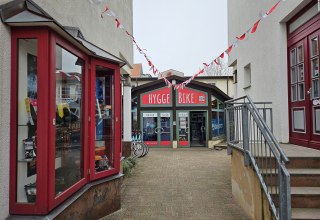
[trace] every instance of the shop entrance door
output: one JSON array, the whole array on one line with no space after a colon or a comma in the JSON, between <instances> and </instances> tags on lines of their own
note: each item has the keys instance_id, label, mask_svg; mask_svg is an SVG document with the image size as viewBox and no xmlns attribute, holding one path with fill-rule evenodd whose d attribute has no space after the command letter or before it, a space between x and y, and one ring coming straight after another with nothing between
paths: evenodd
<instances>
[{"instance_id":1,"label":"shop entrance door","mask_svg":"<svg viewBox=\"0 0 320 220\"><path fill-rule=\"evenodd\" d=\"M319 55L320 47L319 43L320 33L319 29L292 45L289 49L290 56L289 63L290 67L289 72L289 81L290 85L289 89L290 99L290 109L289 113L290 117L290 142L295 144L307 146L320 149L320 87L319 64Z\"/></svg>"},{"instance_id":2,"label":"shop entrance door","mask_svg":"<svg viewBox=\"0 0 320 220\"><path fill-rule=\"evenodd\" d=\"M187 111L182 111L177 113L178 118L177 116L178 121L177 128L178 146L181 147L188 147L190 146L190 142L189 121L189 112Z\"/></svg>"},{"instance_id":3,"label":"shop entrance door","mask_svg":"<svg viewBox=\"0 0 320 220\"><path fill-rule=\"evenodd\" d=\"M171 112L143 112L142 115L141 128L143 141L150 147L171 147L172 133L172 121Z\"/></svg>"},{"instance_id":4,"label":"shop entrance door","mask_svg":"<svg viewBox=\"0 0 320 220\"><path fill-rule=\"evenodd\" d=\"M191 147L204 147L206 144L206 112L201 111L198 111L194 112L190 112L190 141Z\"/></svg>"}]
</instances>

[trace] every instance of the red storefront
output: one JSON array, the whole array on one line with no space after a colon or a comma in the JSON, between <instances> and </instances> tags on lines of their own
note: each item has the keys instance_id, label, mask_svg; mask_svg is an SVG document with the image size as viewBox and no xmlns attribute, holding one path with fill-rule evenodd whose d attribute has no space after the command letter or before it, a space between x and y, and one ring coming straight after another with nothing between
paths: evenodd
<instances>
[{"instance_id":1,"label":"red storefront","mask_svg":"<svg viewBox=\"0 0 320 220\"><path fill-rule=\"evenodd\" d=\"M318 11L318 6L317 1L314 0L292 19L288 23L288 68L289 108L290 142L296 144L310 147L320 149L320 93L319 56L320 46L319 42L320 38L320 15Z\"/></svg>"},{"instance_id":2,"label":"red storefront","mask_svg":"<svg viewBox=\"0 0 320 220\"><path fill-rule=\"evenodd\" d=\"M176 90L167 87L162 79L134 88L132 96L137 106L136 113L135 129L141 130L143 139L146 144L152 147L207 147L209 142L215 139L223 138L224 134L224 111L223 102L230 98L216 87L212 85L205 84L194 80L185 88ZM178 83L184 82L183 78L176 76L169 76L168 80Z\"/></svg>"},{"instance_id":3,"label":"red storefront","mask_svg":"<svg viewBox=\"0 0 320 220\"><path fill-rule=\"evenodd\" d=\"M126 63L84 39L79 29L75 28L64 28L49 15L33 2L27 1L14 1L1 6L1 18L11 29L11 108L10 125L11 129L10 148L10 215L47 215L59 219L68 219L68 216L81 217L88 215L92 218L100 218L120 208L120 181L121 119L121 96L120 67Z\"/></svg>"}]
</instances>

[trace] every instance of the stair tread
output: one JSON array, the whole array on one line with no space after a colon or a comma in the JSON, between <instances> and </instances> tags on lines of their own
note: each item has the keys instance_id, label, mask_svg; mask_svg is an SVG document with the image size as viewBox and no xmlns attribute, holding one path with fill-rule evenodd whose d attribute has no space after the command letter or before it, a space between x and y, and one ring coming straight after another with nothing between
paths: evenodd
<instances>
[{"instance_id":1,"label":"stair tread","mask_svg":"<svg viewBox=\"0 0 320 220\"><path fill-rule=\"evenodd\" d=\"M316 208L292 208L292 219L314 219L314 220L318 219L319 220L320 218L320 209Z\"/></svg>"},{"instance_id":2,"label":"stair tread","mask_svg":"<svg viewBox=\"0 0 320 220\"><path fill-rule=\"evenodd\" d=\"M320 187L291 187L291 195L312 195L316 196L320 195ZM270 192L276 192L276 186L272 186L272 187L268 187ZM272 188L272 190L270 189Z\"/></svg>"}]
</instances>

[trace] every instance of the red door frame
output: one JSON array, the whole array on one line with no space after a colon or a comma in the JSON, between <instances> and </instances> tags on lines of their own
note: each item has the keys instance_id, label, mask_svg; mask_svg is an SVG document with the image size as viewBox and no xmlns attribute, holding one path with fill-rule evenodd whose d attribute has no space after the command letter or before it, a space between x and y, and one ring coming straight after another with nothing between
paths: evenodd
<instances>
[{"instance_id":1,"label":"red door frame","mask_svg":"<svg viewBox=\"0 0 320 220\"><path fill-rule=\"evenodd\" d=\"M320 29L320 14L317 15L293 32L289 35L289 25L297 19L301 15L317 3L313 0L309 5L305 7L302 11L289 21L287 27L288 39L287 43L288 49L288 54L287 58L288 62L288 95L289 131L289 139L290 143L318 149L320 149L320 142L311 141L311 122L310 97L307 93L307 90L311 87L310 82L310 67L309 40L308 36L316 31ZM307 133L305 135L295 134L292 129L292 112L291 110L293 106L291 102L291 87L290 64L290 49L296 44L301 41L305 42L304 43L304 55L305 89L305 93L306 121L306 129Z\"/></svg>"},{"instance_id":2,"label":"red door frame","mask_svg":"<svg viewBox=\"0 0 320 220\"><path fill-rule=\"evenodd\" d=\"M18 27L11 29L11 92L10 135L10 196L9 200L10 214L39 215L44 215L67 199L74 193L90 181L119 173L120 169L121 145L121 124L122 118L120 69L119 64L112 63L99 59L90 57L53 31L46 27ZM56 106L55 99L55 48L56 44L84 60L83 95L83 113L82 129L83 159L84 177L78 182L58 196L55 196L55 127L52 120L55 119ZM37 171L37 198L35 203L19 203L16 201L17 193L16 189L17 181L17 113L18 89L17 85L18 81L18 39L24 39L26 38L38 40L37 56L38 58L37 66L38 72L38 91L42 91L38 98L38 112L37 119L38 123L37 136L37 163L36 167ZM94 163L94 140L95 98L95 68L89 68L93 65L100 65L114 70L114 87L115 91L114 98L114 124L115 134L114 138L115 148L114 152L115 164L114 169L95 174ZM91 123L90 118L94 120Z\"/></svg>"},{"instance_id":3,"label":"red door frame","mask_svg":"<svg viewBox=\"0 0 320 220\"><path fill-rule=\"evenodd\" d=\"M55 33L56 32L51 31L50 38L50 60L49 83L50 90L49 99L49 119L47 119L49 124L49 156L50 154L48 174L49 173L48 179L49 185L49 209L51 210L62 202L69 197L87 183L89 179L87 169L88 171L88 139L84 137L88 137L88 102L89 91L88 90L88 74L89 58L81 51L73 46L67 41ZM59 195L57 197L55 194L55 155L56 151L55 147L56 141L56 129L54 124L53 126L53 121L56 117L56 82L55 73L56 61L55 57L56 45L60 46L64 49L81 58L84 62L83 74L84 74L82 85L83 97L82 95L83 103L82 110L81 139L83 150L82 160L83 160L83 172L84 177L79 181Z\"/></svg>"},{"instance_id":4,"label":"red door frame","mask_svg":"<svg viewBox=\"0 0 320 220\"><path fill-rule=\"evenodd\" d=\"M96 104L95 96L96 90L96 66L100 66L114 70L113 77L114 75L114 92L113 96L114 100L114 117L113 121L114 125L114 168L110 170L102 171L97 173L95 170L95 161L94 159L90 161L90 180L93 180L107 176L113 175L119 173L120 169L120 161L121 153L120 151L122 142L121 141L121 128L122 124L121 103L122 98L121 92L120 69L119 65L107 62L100 59L95 58L91 58L90 91L90 119L91 117L90 124L90 158L95 158L95 122L96 114L95 116Z\"/></svg>"},{"instance_id":5,"label":"red door frame","mask_svg":"<svg viewBox=\"0 0 320 220\"><path fill-rule=\"evenodd\" d=\"M44 73L48 73L49 71L48 67L49 55L49 32L47 28L41 28L33 27L31 28L20 28L18 29L12 28L11 33L11 96L10 131L10 200L9 205L11 214L18 214L22 213L27 214L44 214L48 212L47 193L48 189L47 180L47 173L48 149L44 146L47 146L48 132L48 120L47 122L48 109L46 105L48 94L47 78ZM18 81L18 39L24 39L27 38L38 39L37 52L38 88L42 95L38 97L38 109L37 122L42 121L37 126L38 137L37 138L37 154L42 156L37 157L36 169L37 174L37 178L36 182L37 186L37 198L35 204L20 203L16 202L17 194L16 188L17 184L17 119L18 87L17 89Z\"/></svg>"},{"instance_id":6,"label":"red door frame","mask_svg":"<svg viewBox=\"0 0 320 220\"><path fill-rule=\"evenodd\" d=\"M320 106L319 105L315 106L313 104L313 99L310 99L309 103L308 104L310 108L310 116L312 120L311 119L310 128L311 129L310 136L311 136L310 139L309 145L314 146L312 147L320 149L320 134L315 134L314 127L314 119L315 121L313 114L314 114L313 109L315 107L317 107L318 110ZM318 51L320 51L320 43L319 45L320 37L320 27L317 31L307 37L309 38L307 39L309 44L308 51L309 58L308 62L310 70L309 75L311 78L311 70L312 72L311 65L311 58L310 43L313 38L316 37L318 38ZM319 57L319 53L318 56L318 62L320 62ZM310 79L310 83L312 83L312 79ZM315 98L318 100L320 99L320 98ZM310 87L311 89L311 84ZM318 64L319 66L319 63Z\"/></svg>"}]
</instances>

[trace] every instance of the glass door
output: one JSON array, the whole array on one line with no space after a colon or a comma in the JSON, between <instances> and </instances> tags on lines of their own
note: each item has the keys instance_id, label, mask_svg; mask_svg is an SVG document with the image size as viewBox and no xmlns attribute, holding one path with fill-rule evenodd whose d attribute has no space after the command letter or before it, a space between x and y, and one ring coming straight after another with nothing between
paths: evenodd
<instances>
[{"instance_id":1,"label":"glass door","mask_svg":"<svg viewBox=\"0 0 320 220\"><path fill-rule=\"evenodd\" d=\"M178 122L177 132L178 140L178 146L181 147L189 147L190 145L189 125L189 113L188 111L186 112L178 112L178 118L177 116Z\"/></svg>"},{"instance_id":2,"label":"glass door","mask_svg":"<svg viewBox=\"0 0 320 220\"><path fill-rule=\"evenodd\" d=\"M169 112L163 112L165 113L160 113L160 129L158 129L158 132L160 140L160 146L164 146L168 147L171 146L172 135L171 131L172 131L171 125L172 127L171 117L171 113Z\"/></svg>"},{"instance_id":3,"label":"glass door","mask_svg":"<svg viewBox=\"0 0 320 220\"><path fill-rule=\"evenodd\" d=\"M153 147L169 147L171 146L172 134L172 123L171 112L145 112L143 113L142 114L142 136L143 140L148 146Z\"/></svg>"},{"instance_id":4,"label":"glass door","mask_svg":"<svg viewBox=\"0 0 320 220\"><path fill-rule=\"evenodd\" d=\"M158 117L158 113L152 113L148 112L150 113L142 113L142 137L144 142L149 146L158 146L158 130L160 131L162 129L158 129Z\"/></svg>"},{"instance_id":5,"label":"glass door","mask_svg":"<svg viewBox=\"0 0 320 220\"><path fill-rule=\"evenodd\" d=\"M308 93L310 97L310 107L311 111L312 111L310 115L311 117L311 141L320 142L320 87L319 62L319 56L320 46L319 42L320 32L319 30L313 34L309 36L309 51L310 57L309 55L310 65L310 81L311 87L308 92Z\"/></svg>"}]
</instances>

